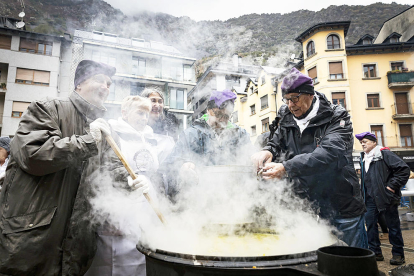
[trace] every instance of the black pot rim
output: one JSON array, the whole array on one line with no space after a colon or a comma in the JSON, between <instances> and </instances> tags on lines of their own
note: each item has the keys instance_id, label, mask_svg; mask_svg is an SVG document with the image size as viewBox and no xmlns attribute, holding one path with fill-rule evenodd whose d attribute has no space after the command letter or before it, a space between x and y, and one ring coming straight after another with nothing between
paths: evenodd
<instances>
[{"instance_id":1,"label":"black pot rim","mask_svg":"<svg viewBox=\"0 0 414 276\"><path fill-rule=\"evenodd\" d=\"M322 254L334 257L348 258L351 259L367 258L375 256L375 253L372 251L368 249L356 247L342 246L327 246L317 249L317 254ZM344 248L354 250L358 250L367 252L369 254L362 256L348 256L333 254L322 251L325 249L331 249L333 248L340 248L338 249Z\"/></svg>"}]
</instances>

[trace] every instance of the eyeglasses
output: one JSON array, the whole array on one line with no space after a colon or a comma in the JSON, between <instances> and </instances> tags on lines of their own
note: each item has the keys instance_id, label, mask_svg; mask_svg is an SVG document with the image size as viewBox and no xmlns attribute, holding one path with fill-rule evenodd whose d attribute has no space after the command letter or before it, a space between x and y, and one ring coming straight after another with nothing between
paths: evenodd
<instances>
[{"instance_id":1,"label":"eyeglasses","mask_svg":"<svg viewBox=\"0 0 414 276\"><path fill-rule=\"evenodd\" d=\"M296 96L293 96L289 98L282 98L282 100L285 104L289 104L289 100L290 101L293 103L297 103L299 100L300 95L302 95L302 93L300 93Z\"/></svg>"}]
</instances>

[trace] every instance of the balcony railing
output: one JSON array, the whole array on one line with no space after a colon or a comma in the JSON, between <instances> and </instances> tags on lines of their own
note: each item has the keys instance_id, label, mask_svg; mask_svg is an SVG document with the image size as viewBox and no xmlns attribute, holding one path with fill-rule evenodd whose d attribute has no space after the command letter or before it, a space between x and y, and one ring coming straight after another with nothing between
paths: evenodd
<instances>
[{"instance_id":1,"label":"balcony railing","mask_svg":"<svg viewBox=\"0 0 414 276\"><path fill-rule=\"evenodd\" d=\"M388 86L389 88L396 87L410 87L414 86L414 72L399 72L391 73L391 72L387 74L388 80Z\"/></svg>"},{"instance_id":2,"label":"balcony railing","mask_svg":"<svg viewBox=\"0 0 414 276\"><path fill-rule=\"evenodd\" d=\"M185 73L180 70L164 70L159 67L145 66L147 67L134 67L132 70L132 75L139 77L150 78L162 79L175 81L182 82L195 82L195 76L193 72L189 73Z\"/></svg>"},{"instance_id":3,"label":"balcony railing","mask_svg":"<svg viewBox=\"0 0 414 276\"><path fill-rule=\"evenodd\" d=\"M392 115L393 119L409 119L414 118L414 111L413 113L414 108L414 104L412 103L395 103L391 106L392 108Z\"/></svg>"}]
</instances>

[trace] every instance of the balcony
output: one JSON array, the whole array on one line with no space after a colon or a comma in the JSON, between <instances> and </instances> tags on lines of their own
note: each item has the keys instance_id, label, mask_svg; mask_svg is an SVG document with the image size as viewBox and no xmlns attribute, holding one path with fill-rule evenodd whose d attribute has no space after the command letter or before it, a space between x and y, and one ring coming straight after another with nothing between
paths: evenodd
<instances>
[{"instance_id":1,"label":"balcony","mask_svg":"<svg viewBox=\"0 0 414 276\"><path fill-rule=\"evenodd\" d=\"M413 87L414 85L414 72L396 72L392 71L392 72L387 73L388 81L388 86L389 88L400 87Z\"/></svg>"},{"instance_id":2,"label":"balcony","mask_svg":"<svg viewBox=\"0 0 414 276\"><path fill-rule=\"evenodd\" d=\"M392 108L392 118L396 120L403 119L414 119L414 114L413 109L414 111L414 107L413 103L395 103L391 106Z\"/></svg>"}]
</instances>

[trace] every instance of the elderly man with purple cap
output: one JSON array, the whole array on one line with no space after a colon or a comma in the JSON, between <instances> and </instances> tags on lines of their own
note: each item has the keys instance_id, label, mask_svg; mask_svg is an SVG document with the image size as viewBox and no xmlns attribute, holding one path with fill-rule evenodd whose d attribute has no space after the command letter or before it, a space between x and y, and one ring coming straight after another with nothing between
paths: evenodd
<instances>
[{"instance_id":1,"label":"elderly man with purple cap","mask_svg":"<svg viewBox=\"0 0 414 276\"><path fill-rule=\"evenodd\" d=\"M236 98L236 94L228 89L223 91L213 91L207 105L207 113L203 115L200 119L195 120L192 126L186 129L180 136L172 152L162 167L169 168L169 175L177 175L177 171L184 181L190 174L196 177L195 168L199 166L224 165L236 164L245 162L251 152L252 145L249 136L245 130L230 122L230 118L234 109L234 101Z\"/></svg>"},{"instance_id":2,"label":"elderly man with purple cap","mask_svg":"<svg viewBox=\"0 0 414 276\"><path fill-rule=\"evenodd\" d=\"M11 155L0 197L0 275L84 275L96 251L95 234L89 227L89 219L86 215L88 204L85 198L86 188L92 172L100 167L102 148L109 145L103 142L103 134L110 134L110 129L107 123L101 118L106 111L104 103L108 95L112 77L117 69L108 65L89 60L82 60L76 69L74 82L75 90L68 98L58 99L45 99L32 102L23 116L10 146Z\"/></svg>"},{"instance_id":3,"label":"elderly man with purple cap","mask_svg":"<svg viewBox=\"0 0 414 276\"><path fill-rule=\"evenodd\" d=\"M377 137L372 133L368 132L365 132L355 135L362 145L361 160L361 181L367 212L365 216L367 228L369 249L375 253L377 261L383 261L384 257L381 250L377 222L381 213L384 214L389 234L389 240L392 245L392 259L390 259L390 264L395 265L401 265L405 263L404 252L404 244L401 230L398 210L398 206L401 198L401 189L408 181L410 174L410 168L403 160L387 148L377 144Z\"/></svg>"},{"instance_id":4,"label":"elderly man with purple cap","mask_svg":"<svg viewBox=\"0 0 414 276\"><path fill-rule=\"evenodd\" d=\"M271 133L269 141L263 150L253 155L252 160L258 170L263 170L263 179L277 179L286 178L293 182L293 188L298 195L307 198L314 203L315 212L322 218L329 220L339 231L340 238L349 245L366 248L366 234L364 226L364 215L365 209L357 176L353 166L352 155L353 145L352 126L348 112L341 106L331 104L323 94L315 91L311 79L294 68L283 80L282 87L282 95L285 105L281 106L278 113L278 127Z\"/></svg>"}]
</instances>

